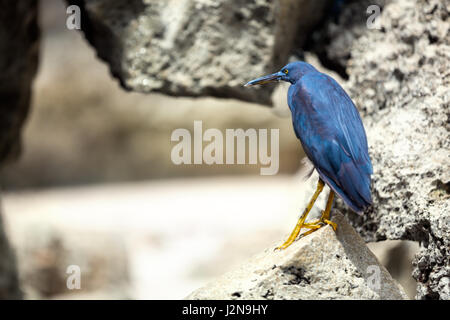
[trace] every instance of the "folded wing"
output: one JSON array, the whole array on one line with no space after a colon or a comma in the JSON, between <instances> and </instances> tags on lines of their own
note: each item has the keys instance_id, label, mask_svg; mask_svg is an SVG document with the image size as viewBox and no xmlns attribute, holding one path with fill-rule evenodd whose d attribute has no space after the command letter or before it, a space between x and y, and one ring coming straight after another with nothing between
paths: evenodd
<instances>
[{"instance_id":1,"label":"folded wing","mask_svg":"<svg viewBox=\"0 0 450 320\"><path fill-rule=\"evenodd\" d=\"M292 113L295 132L301 141L306 154L313 163L322 179L356 212L361 212L372 203L370 189L371 180L370 176L373 172L371 161L368 152L367 139L361 119L355 106L350 98L336 81L327 75L318 72L306 75L295 85L289 101Z\"/></svg>"}]
</instances>

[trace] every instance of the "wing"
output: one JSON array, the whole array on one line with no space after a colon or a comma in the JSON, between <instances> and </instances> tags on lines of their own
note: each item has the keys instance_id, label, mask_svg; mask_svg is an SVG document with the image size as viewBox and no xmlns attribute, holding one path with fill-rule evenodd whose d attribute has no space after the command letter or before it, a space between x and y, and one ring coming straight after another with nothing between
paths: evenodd
<instances>
[{"instance_id":1,"label":"wing","mask_svg":"<svg viewBox=\"0 0 450 320\"><path fill-rule=\"evenodd\" d=\"M373 172L371 161L368 152L367 139L361 119L357 110L351 99L334 79L322 73L306 74L300 81L293 85L289 95L289 104L292 112L294 128L297 136L301 141L306 154L313 163L322 179L356 212L360 212L372 202L370 191L370 176Z\"/></svg>"}]
</instances>

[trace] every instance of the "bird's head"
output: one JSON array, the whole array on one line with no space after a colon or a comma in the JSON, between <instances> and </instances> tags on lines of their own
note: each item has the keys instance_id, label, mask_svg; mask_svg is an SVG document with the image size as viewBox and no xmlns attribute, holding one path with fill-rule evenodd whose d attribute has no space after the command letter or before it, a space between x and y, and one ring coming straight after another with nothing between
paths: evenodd
<instances>
[{"instance_id":1,"label":"bird's head","mask_svg":"<svg viewBox=\"0 0 450 320\"><path fill-rule=\"evenodd\" d=\"M255 85L268 83L276 81L283 81L290 82L292 85L307 73L317 71L313 66L305 62L299 61L295 61L297 62L292 62L283 67L280 71L275 73L264 76L250 81L245 85L246 87Z\"/></svg>"}]
</instances>

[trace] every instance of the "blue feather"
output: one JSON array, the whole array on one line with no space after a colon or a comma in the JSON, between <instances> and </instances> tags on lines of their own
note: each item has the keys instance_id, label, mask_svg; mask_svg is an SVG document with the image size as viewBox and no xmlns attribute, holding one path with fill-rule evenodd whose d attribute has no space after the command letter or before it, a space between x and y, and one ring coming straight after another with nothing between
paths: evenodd
<instances>
[{"instance_id":1,"label":"blue feather","mask_svg":"<svg viewBox=\"0 0 450 320\"><path fill-rule=\"evenodd\" d=\"M354 103L339 84L329 76L318 71L310 64L303 62L291 62L278 72L249 81L245 86L251 86L276 81L286 81L291 83L288 93L288 104L291 110L294 130L301 143L306 154L311 161L321 177L345 202L354 211L360 213L372 203L370 187L373 170L368 150L367 140L363 124Z\"/></svg>"},{"instance_id":2,"label":"blue feather","mask_svg":"<svg viewBox=\"0 0 450 320\"><path fill-rule=\"evenodd\" d=\"M288 102L292 115L294 129L303 146L305 153L314 165L322 179L341 197L352 210L359 213L372 203L370 188L371 180L370 176L373 172L372 166L368 152L367 139L361 119L357 110L351 99L337 82L330 77L314 69L305 74L289 88L288 97Z\"/></svg>"}]
</instances>

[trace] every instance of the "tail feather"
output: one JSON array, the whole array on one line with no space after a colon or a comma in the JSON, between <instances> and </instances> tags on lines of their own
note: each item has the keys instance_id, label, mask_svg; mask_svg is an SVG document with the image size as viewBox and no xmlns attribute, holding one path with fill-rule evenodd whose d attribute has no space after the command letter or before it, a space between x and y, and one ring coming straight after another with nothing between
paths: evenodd
<instances>
[{"instance_id":1,"label":"tail feather","mask_svg":"<svg viewBox=\"0 0 450 320\"><path fill-rule=\"evenodd\" d=\"M366 201L365 197L363 198L358 192L352 193L353 197L352 197L339 186L331 179L326 176L321 170L316 168L322 180L341 198L342 198L345 203L351 208L351 210L361 215L364 211L371 203L371 201ZM349 189L354 190L355 186ZM369 189L369 195L370 193L370 187Z\"/></svg>"}]
</instances>

